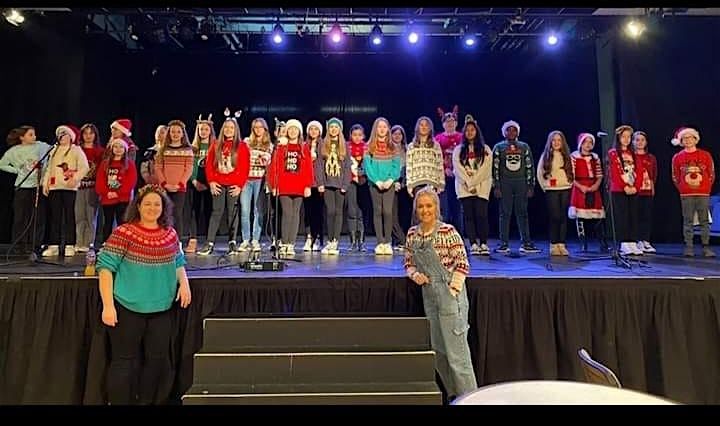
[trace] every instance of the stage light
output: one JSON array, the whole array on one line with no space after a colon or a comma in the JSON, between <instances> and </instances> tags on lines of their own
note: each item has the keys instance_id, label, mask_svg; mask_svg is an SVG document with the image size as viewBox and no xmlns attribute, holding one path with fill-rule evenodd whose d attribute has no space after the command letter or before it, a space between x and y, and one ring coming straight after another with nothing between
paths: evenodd
<instances>
[{"instance_id":1,"label":"stage light","mask_svg":"<svg viewBox=\"0 0 720 426\"><path fill-rule=\"evenodd\" d=\"M465 47L472 47L476 45L477 44L477 40L475 35L473 34L466 34L463 38L463 43Z\"/></svg>"},{"instance_id":2,"label":"stage light","mask_svg":"<svg viewBox=\"0 0 720 426\"><path fill-rule=\"evenodd\" d=\"M383 38L383 34L381 29L379 25L377 24L376 24L371 31L370 35L371 37L371 43L376 46L378 46L382 44Z\"/></svg>"},{"instance_id":3,"label":"stage light","mask_svg":"<svg viewBox=\"0 0 720 426\"><path fill-rule=\"evenodd\" d=\"M552 33L548 35L546 41L548 45L553 46L557 44L559 40L556 34L554 33Z\"/></svg>"},{"instance_id":4,"label":"stage light","mask_svg":"<svg viewBox=\"0 0 720 426\"><path fill-rule=\"evenodd\" d=\"M626 24L625 28L625 32L629 37L633 38L637 38L642 35L646 28L644 24L638 20L632 19Z\"/></svg>"},{"instance_id":5,"label":"stage light","mask_svg":"<svg viewBox=\"0 0 720 426\"><path fill-rule=\"evenodd\" d=\"M200 34L200 38L204 41L209 40L210 36L216 32L215 22L210 19L206 19L201 22L199 26Z\"/></svg>"},{"instance_id":6,"label":"stage light","mask_svg":"<svg viewBox=\"0 0 720 426\"><path fill-rule=\"evenodd\" d=\"M139 40L139 36L136 29L135 28L132 24L128 26L128 31L129 35L132 40L137 41Z\"/></svg>"},{"instance_id":7,"label":"stage light","mask_svg":"<svg viewBox=\"0 0 720 426\"><path fill-rule=\"evenodd\" d=\"M282 26L278 22L274 27L272 33L272 39L275 44L280 44L282 43L284 39L283 34L284 36L284 32Z\"/></svg>"},{"instance_id":8,"label":"stage light","mask_svg":"<svg viewBox=\"0 0 720 426\"><path fill-rule=\"evenodd\" d=\"M331 39L333 43L337 43L336 44L341 42L343 33L341 28L339 24L335 23L332 27L329 34Z\"/></svg>"},{"instance_id":9,"label":"stage light","mask_svg":"<svg viewBox=\"0 0 720 426\"><path fill-rule=\"evenodd\" d=\"M19 26L21 24L25 21L25 17L16 9L9 9L5 10L3 14L8 23L15 26Z\"/></svg>"},{"instance_id":10,"label":"stage light","mask_svg":"<svg viewBox=\"0 0 720 426\"><path fill-rule=\"evenodd\" d=\"M417 43L419 39L419 35L417 32L413 31L411 31L408 36L408 41L412 44L413 44Z\"/></svg>"}]
</instances>

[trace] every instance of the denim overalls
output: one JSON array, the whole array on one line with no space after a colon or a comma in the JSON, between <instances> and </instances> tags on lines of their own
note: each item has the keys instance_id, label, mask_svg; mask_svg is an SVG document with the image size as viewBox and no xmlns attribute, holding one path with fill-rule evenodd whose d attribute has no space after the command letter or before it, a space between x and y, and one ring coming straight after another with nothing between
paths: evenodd
<instances>
[{"instance_id":1,"label":"denim overalls","mask_svg":"<svg viewBox=\"0 0 720 426\"><path fill-rule=\"evenodd\" d=\"M457 297L452 295L449 285L452 274L442 264L433 244L438 228L437 224L432 234L426 237L421 237L421 242L410 245L417 270L429 277L429 283L422 286L422 290L424 310L430 324L431 338L431 346L436 353L435 366L449 395L458 397L476 389L477 384L471 361L471 356L467 339L469 304L465 285Z\"/></svg>"}]
</instances>

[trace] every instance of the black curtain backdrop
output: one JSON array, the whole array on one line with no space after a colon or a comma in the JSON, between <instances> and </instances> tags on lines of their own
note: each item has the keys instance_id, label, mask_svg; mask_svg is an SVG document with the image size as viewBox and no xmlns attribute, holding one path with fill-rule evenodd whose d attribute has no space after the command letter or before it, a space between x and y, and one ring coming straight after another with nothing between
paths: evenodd
<instances>
[{"instance_id":1,"label":"black curtain backdrop","mask_svg":"<svg viewBox=\"0 0 720 426\"><path fill-rule=\"evenodd\" d=\"M518 279L514 280L470 279L468 285L470 304L470 344L479 386L505 381L535 379L584 380L576 352L581 346L615 371L624 387L663 396L685 403L720 403L720 280L632 280ZM100 303L95 279L28 280L0 282L0 404L41 403L66 404L101 404L105 402L104 380L108 359L108 339L100 324ZM371 280L360 278L236 279L192 280L193 302L188 310L176 311L171 357L177 372L173 386L176 402L192 381L192 356L202 345L202 318L214 315L264 313L362 314L367 313L423 314L420 290L403 277Z\"/></svg>"}]
</instances>

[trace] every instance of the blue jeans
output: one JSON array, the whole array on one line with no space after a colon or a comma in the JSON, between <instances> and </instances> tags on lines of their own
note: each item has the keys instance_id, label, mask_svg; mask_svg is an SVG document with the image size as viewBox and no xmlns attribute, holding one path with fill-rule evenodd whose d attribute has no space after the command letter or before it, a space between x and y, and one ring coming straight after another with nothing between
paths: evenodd
<instances>
[{"instance_id":1,"label":"blue jeans","mask_svg":"<svg viewBox=\"0 0 720 426\"><path fill-rule=\"evenodd\" d=\"M253 179L247 181L241 193L241 230L243 240L255 240L259 241L261 233L260 220L259 201L260 191L262 187L262 179ZM250 224L250 214L251 206L253 211L252 238L249 238L251 233Z\"/></svg>"}]
</instances>

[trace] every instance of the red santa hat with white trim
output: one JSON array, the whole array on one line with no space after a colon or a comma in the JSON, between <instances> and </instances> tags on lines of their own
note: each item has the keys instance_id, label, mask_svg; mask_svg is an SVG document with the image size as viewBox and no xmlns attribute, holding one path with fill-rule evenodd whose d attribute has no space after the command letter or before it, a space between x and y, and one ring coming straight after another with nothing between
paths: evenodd
<instances>
[{"instance_id":1,"label":"red santa hat with white trim","mask_svg":"<svg viewBox=\"0 0 720 426\"><path fill-rule=\"evenodd\" d=\"M509 120L503 124L501 129L503 137L507 137L506 133L508 128L510 127L514 127L517 129L518 135L519 137L520 131L520 124L513 120Z\"/></svg>"},{"instance_id":2,"label":"red santa hat with white trim","mask_svg":"<svg viewBox=\"0 0 720 426\"><path fill-rule=\"evenodd\" d=\"M682 146L682 140L683 136L688 135L694 136L699 143L700 137L699 133L696 129L688 127L681 127L676 130L675 134L673 139L671 139L671 144L675 146Z\"/></svg>"},{"instance_id":3,"label":"red santa hat with white trim","mask_svg":"<svg viewBox=\"0 0 720 426\"><path fill-rule=\"evenodd\" d=\"M111 141L111 146L112 146L116 144L120 144L124 148L126 152L129 150L129 146L127 142L124 139L120 138L116 138Z\"/></svg>"},{"instance_id":4,"label":"red santa hat with white trim","mask_svg":"<svg viewBox=\"0 0 720 426\"><path fill-rule=\"evenodd\" d=\"M62 135L67 134L71 137L71 143L76 143L80 135L80 130L76 126L69 124L61 125L56 128L55 134L58 141Z\"/></svg>"},{"instance_id":5,"label":"red santa hat with white trim","mask_svg":"<svg viewBox=\"0 0 720 426\"><path fill-rule=\"evenodd\" d=\"M596 141L595 136L590 133L581 133L578 135L577 142L577 149L580 150L583 142L586 140L584 139L590 138L592 142L592 147L594 147Z\"/></svg>"},{"instance_id":6,"label":"red santa hat with white trim","mask_svg":"<svg viewBox=\"0 0 720 426\"><path fill-rule=\"evenodd\" d=\"M124 135L128 137L132 136L131 130L132 126L131 120L122 118L123 119L118 119L113 122L110 127L112 131L112 129L117 129L121 131Z\"/></svg>"}]
</instances>

